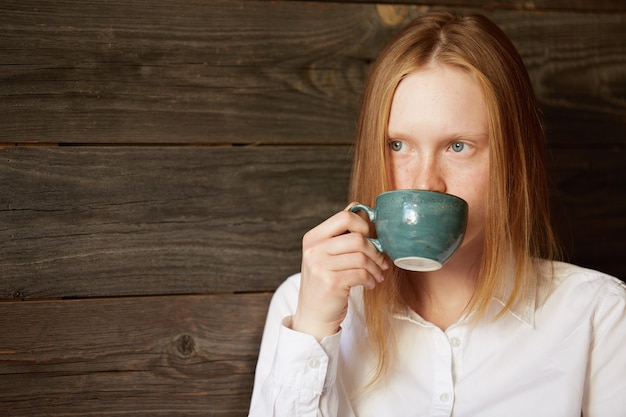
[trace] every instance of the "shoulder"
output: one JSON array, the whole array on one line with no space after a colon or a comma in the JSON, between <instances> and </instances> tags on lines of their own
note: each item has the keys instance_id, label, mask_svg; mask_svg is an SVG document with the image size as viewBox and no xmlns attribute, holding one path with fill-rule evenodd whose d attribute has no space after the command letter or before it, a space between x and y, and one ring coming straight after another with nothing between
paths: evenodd
<instances>
[{"instance_id":1,"label":"shoulder","mask_svg":"<svg viewBox=\"0 0 626 417\"><path fill-rule=\"evenodd\" d=\"M540 298L545 302L544 307L552 307L558 309L567 309L570 315L578 313L595 315L602 311L615 310L614 314L623 314L626 307L626 284L615 277L598 271L562 262L552 262L544 261L541 265L542 274L545 279L540 292Z\"/></svg>"},{"instance_id":2,"label":"shoulder","mask_svg":"<svg viewBox=\"0 0 626 417\"><path fill-rule=\"evenodd\" d=\"M544 261L541 266L543 275L552 283L552 288L557 290L568 291L580 291L597 294L598 293L614 294L618 296L626 296L626 284L617 278L602 272L562 262L550 262Z\"/></svg>"}]
</instances>

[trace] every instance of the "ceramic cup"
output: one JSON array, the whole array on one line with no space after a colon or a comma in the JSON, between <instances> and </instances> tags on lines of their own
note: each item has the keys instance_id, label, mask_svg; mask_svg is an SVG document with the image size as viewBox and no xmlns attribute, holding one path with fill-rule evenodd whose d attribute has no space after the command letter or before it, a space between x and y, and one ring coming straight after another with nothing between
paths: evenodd
<instances>
[{"instance_id":1,"label":"ceramic cup","mask_svg":"<svg viewBox=\"0 0 626 417\"><path fill-rule=\"evenodd\" d=\"M364 211L375 225L377 238L369 238L379 251L387 253L397 267L414 271L433 271L441 268L457 249L463 240L467 223L468 207L466 202L461 198L448 194L430 191L416 190L396 190L381 194L376 198L376 209L360 204L354 205L349 209L353 212Z\"/></svg>"}]
</instances>

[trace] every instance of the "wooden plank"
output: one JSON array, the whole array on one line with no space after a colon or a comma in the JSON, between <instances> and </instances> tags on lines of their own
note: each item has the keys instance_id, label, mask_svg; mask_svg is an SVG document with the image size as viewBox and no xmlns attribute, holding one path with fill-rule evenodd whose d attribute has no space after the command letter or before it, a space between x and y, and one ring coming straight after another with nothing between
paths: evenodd
<instances>
[{"instance_id":1,"label":"wooden plank","mask_svg":"<svg viewBox=\"0 0 626 417\"><path fill-rule=\"evenodd\" d=\"M152 294L183 294L216 291L271 291L288 275L299 270L301 236L310 228L345 206L349 175L350 155L347 148L236 147L232 148L188 147L87 147L35 148L11 147L0 151L0 195L4 196L0 214L0 240L3 244L0 254L0 294L2 298L81 297ZM626 277L626 262L620 255L624 247L626 200L623 151L571 150L554 152L550 171L552 178L560 232L573 261Z\"/></svg>"},{"instance_id":2,"label":"wooden plank","mask_svg":"<svg viewBox=\"0 0 626 417\"><path fill-rule=\"evenodd\" d=\"M334 136L346 139L351 136L364 70L388 31L382 30L372 18L372 7L356 5L323 5L298 2L272 2L217 0L209 1L67 1L62 4L21 0L0 5L0 25L3 46L0 50L3 121L9 121L2 131L2 141L85 142L163 142L210 143L291 142L318 143Z\"/></svg>"},{"instance_id":3,"label":"wooden plank","mask_svg":"<svg viewBox=\"0 0 626 417\"><path fill-rule=\"evenodd\" d=\"M564 13L520 14L495 12L492 16L515 43L523 58L532 80L546 127L546 134L550 144L561 148L586 146L595 147L626 147L626 102L623 97L626 81L626 14L591 15L575 13Z\"/></svg>"},{"instance_id":4,"label":"wooden plank","mask_svg":"<svg viewBox=\"0 0 626 417\"><path fill-rule=\"evenodd\" d=\"M45 2L40 0L24 0L0 3L0 114L3 120L0 142L122 143L351 143L364 78L382 45L405 21L429 9L423 6L400 6L354 3L289 1L279 2L218 0L205 2L195 0L171 1L140 0L103 2L87 1ZM626 14L490 10L492 3L469 1L467 12L486 12L513 38L528 66L544 113L551 143L565 144L623 144L626 137L626 111L622 94L626 80ZM551 1L588 10L580 1ZM603 0L595 4L614 6L617 0Z\"/></svg>"},{"instance_id":5,"label":"wooden plank","mask_svg":"<svg viewBox=\"0 0 626 417\"><path fill-rule=\"evenodd\" d=\"M182 296L0 303L0 407L4 416L83 416L87 415L164 416L245 416L248 409L257 354L270 294L215 295Z\"/></svg>"},{"instance_id":6,"label":"wooden plank","mask_svg":"<svg viewBox=\"0 0 626 417\"><path fill-rule=\"evenodd\" d=\"M626 160L626 152L618 150L560 150L553 151L550 160L550 176L553 187L553 209L557 231L569 260L581 265L607 272L626 281L626 260L623 255L626 244L626 186L626 172L623 167Z\"/></svg>"},{"instance_id":7,"label":"wooden plank","mask_svg":"<svg viewBox=\"0 0 626 417\"><path fill-rule=\"evenodd\" d=\"M500 0L496 1L482 0L428 0L419 2L420 4L429 6L462 7L469 7L491 9L503 9L522 10L545 11L557 10L568 11L597 12L622 12L626 11L626 4L621 0L598 0L592 1L570 0ZM354 2L364 3L385 4L390 4L397 8L405 4L415 4L415 0L339 0L345 3ZM319 1L338 1L336 0L316 0Z\"/></svg>"},{"instance_id":8,"label":"wooden plank","mask_svg":"<svg viewBox=\"0 0 626 417\"><path fill-rule=\"evenodd\" d=\"M272 290L285 278L300 269L301 239L306 231L346 205L350 166L349 147L123 147L10 147L0 150L0 242L0 298L76 297Z\"/></svg>"}]
</instances>

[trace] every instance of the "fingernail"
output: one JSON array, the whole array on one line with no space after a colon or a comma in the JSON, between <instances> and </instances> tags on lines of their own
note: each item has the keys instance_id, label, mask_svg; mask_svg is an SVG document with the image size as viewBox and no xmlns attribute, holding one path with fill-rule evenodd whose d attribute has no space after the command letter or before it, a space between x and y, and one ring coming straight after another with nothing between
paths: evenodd
<instances>
[{"instance_id":1,"label":"fingernail","mask_svg":"<svg viewBox=\"0 0 626 417\"><path fill-rule=\"evenodd\" d=\"M389 269L389 264L387 260L388 259L384 259L382 265L382 269L385 270Z\"/></svg>"}]
</instances>

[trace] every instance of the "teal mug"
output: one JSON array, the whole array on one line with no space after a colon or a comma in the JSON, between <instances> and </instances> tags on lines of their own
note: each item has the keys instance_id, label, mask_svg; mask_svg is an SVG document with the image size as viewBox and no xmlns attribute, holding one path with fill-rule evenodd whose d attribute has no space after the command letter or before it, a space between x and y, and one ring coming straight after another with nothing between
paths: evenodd
<instances>
[{"instance_id":1,"label":"teal mug","mask_svg":"<svg viewBox=\"0 0 626 417\"><path fill-rule=\"evenodd\" d=\"M414 271L432 271L440 269L458 248L463 240L467 224L468 206L463 199L449 194L420 190L396 190L383 193L377 197L375 209L362 204L353 205L349 210L353 212L364 211L375 225L377 237L369 239L379 251L387 253L399 268Z\"/></svg>"}]
</instances>

